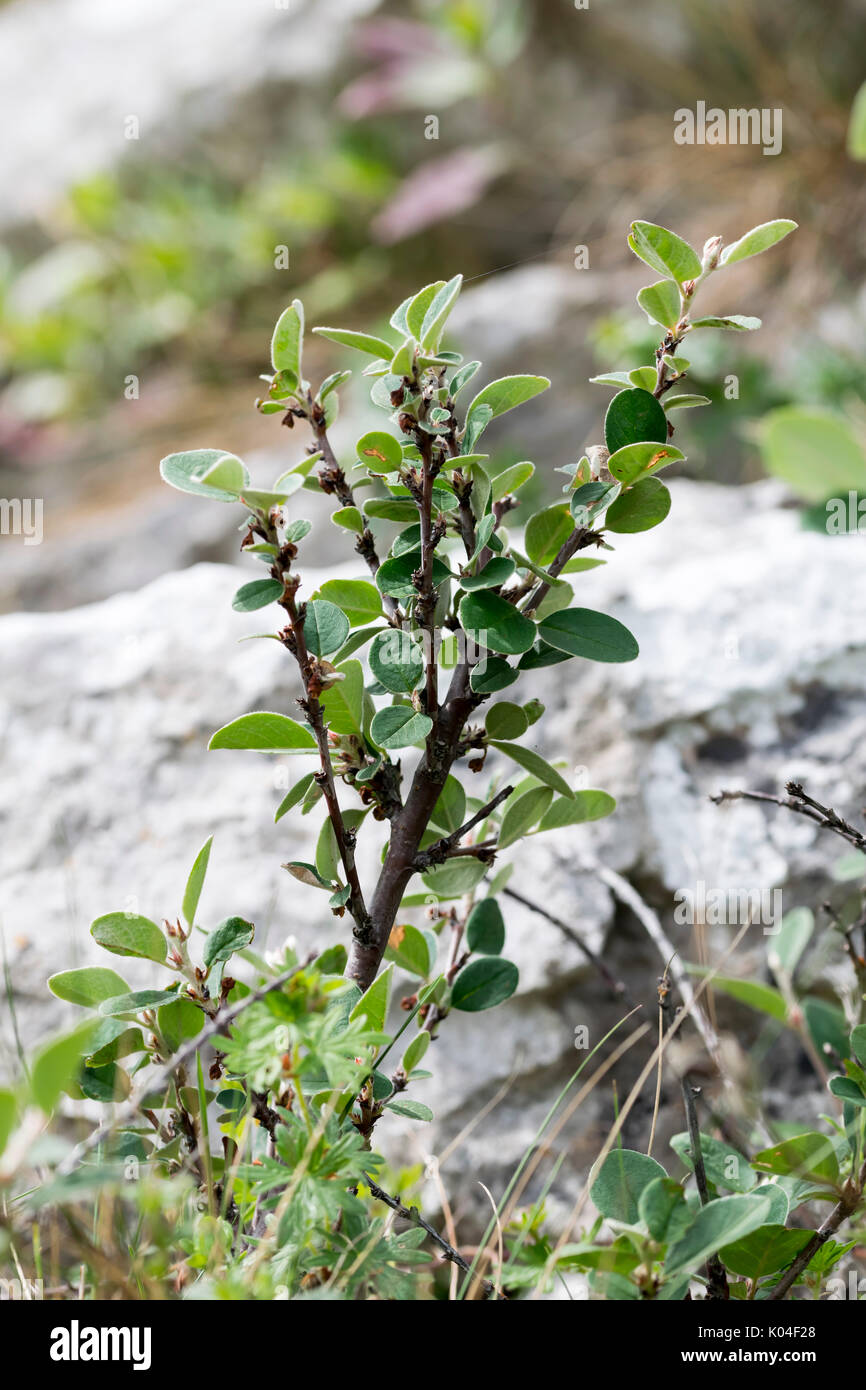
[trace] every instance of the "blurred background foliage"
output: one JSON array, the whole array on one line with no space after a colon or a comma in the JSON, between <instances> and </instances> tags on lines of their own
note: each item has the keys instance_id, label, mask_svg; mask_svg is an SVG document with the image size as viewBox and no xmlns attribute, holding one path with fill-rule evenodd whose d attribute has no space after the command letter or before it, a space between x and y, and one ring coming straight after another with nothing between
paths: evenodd
<instances>
[{"instance_id":1,"label":"blurred background foliage","mask_svg":"<svg viewBox=\"0 0 866 1390\"><path fill-rule=\"evenodd\" d=\"M551 322L551 341L522 366L554 376L550 408L563 416L552 442L577 457L608 399L586 376L620 366L656 337L632 299L642 275L624 248L628 224L636 216L673 226L700 246L711 233L733 239L751 225L784 215L801 226L774 258L750 262L723 281L731 302L706 308L758 312L766 327L752 342L724 334L694 354L693 388L719 401L725 375L737 374L740 394L722 410L688 412L694 475L731 483L762 476L757 420L795 400L842 414L860 449L866 430L866 297L861 280L866 201L855 142L845 147L852 107L863 77L861 0L837 0L830 19L821 0L728 0L594 0L582 11L570 0L417 0L399 4L368 2L339 19L331 9L323 36L330 62L312 84L271 70L202 113L168 109L97 168L7 227L0 276L0 494L57 496L85 529L99 510L155 489L159 454L194 442L247 450L286 443L251 408L273 321L293 295L305 300L309 322L341 322L376 329L406 292L461 269L472 288L501 285L499 334L506 344L522 313L511 289L519 266L593 278L597 288L567 308L568 332ZM751 146L676 146L672 113L700 100L715 107L782 107L785 143L778 157ZM268 23L294 24L315 5L278 5ZM312 372L344 364L318 343L310 351ZM18 0L16 11L61 10L65 0ZM523 458L533 441L502 434L502 448ZM130 374L140 379L134 414L123 394ZM575 246L588 246L590 270L574 269ZM288 248L289 270L274 266L279 247ZM63 100L58 97L57 140L63 139ZM155 42L172 44L171 19ZM257 18L262 46L270 32Z\"/></svg>"}]
</instances>

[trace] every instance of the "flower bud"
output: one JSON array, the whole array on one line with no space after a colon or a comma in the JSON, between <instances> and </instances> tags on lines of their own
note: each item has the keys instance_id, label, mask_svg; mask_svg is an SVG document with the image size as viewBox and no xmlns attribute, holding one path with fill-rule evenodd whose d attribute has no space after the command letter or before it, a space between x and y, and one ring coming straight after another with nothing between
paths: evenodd
<instances>
[{"instance_id":1,"label":"flower bud","mask_svg":"<svg viewBox=\"0 0 866 1390\"><path fill-rule=\"evenodd\" d=\"M708 239L703 247L702 258L702 269L705 271L717 268L719 255L723 244L723 239L720 235Z\"/></svg>"}]
</instances>

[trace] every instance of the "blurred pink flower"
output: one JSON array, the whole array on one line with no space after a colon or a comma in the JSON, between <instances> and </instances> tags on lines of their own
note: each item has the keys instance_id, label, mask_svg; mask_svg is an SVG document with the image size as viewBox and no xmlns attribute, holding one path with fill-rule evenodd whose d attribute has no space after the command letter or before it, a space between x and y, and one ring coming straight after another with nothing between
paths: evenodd
<instances>
[{"instance_id":1,"label":"blurred pink flower","mask_svg":"<svg viewBox=\"0 0 866 1390\"><path fill-rule=\"evenodd\" d=\"M451 217L474 205L503 169L506 162L501 148L493 145L480 148L462 148L418 166L402 183L393 196L371 224L374 239L383 244L391 244L402 240L426 227Z\"/></svg>"}]
</instances>

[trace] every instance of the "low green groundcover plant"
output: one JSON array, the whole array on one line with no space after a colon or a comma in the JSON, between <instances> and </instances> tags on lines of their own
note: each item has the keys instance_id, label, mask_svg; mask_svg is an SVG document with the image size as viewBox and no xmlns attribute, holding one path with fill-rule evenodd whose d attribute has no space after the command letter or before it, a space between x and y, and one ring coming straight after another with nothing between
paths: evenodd
<instances>
[{"instance_id":1,"label":"low green groundcover plant","mask_svg":"<svg viewBox=\"0 0 866 1390\"><path fill-rule=\"evenodd\" d=\"M661 337L652 361L593 379L615 390L604 418L604 442L562 468L562 499L524 517L520 500L534 463L498 464L484 437L494 419L547 391L547 378L518 374L477 386L480 365L442 344L462 278L429 284L396 308L385 335L327 327L312 330L360 356L382 423L339 460L328 435L349 370L339 369L315 388L304 376L304 313L297 300L278 318L259 411L312 432L305 455L267 486L253 483L241 458L216 448L169 455L160 465L164 481L207 502L239 508L244 552L258 573L236 591L234 608L266 614L264 637L282 644L301 677L297 709L245 711L212 735L210 748L292 756L299 773L274 815L319 817L315 854L282 867L347 925L346 942L303 957L292 946L266 959L256 951L254 924L242 912L210 925L198 913L212 842L197 853L181 902L162 923L119 910L96 919L91 936L115 962L54 974L50 990L83 1010L80 1024L40 1048L18 1085L0 1093L2 1240L28 1266L74 1296L84 1278L88 1291L125 1297L298 1298L510 1297L547 1291L565 1270L585 1273L596 1297L681 1299L702 1285L710 1296L761 1296L819 1276L846 1250L830 1237L861 1205L866 1056L862 1026L842 1038L844 1122L831 1133L787 1138L748 1159L727 1144L698 1132L687 1086L688 1131L673 1142L680 1182L650 1156L605 1144L589 1191L599 1217L575 1240L545 1232L543 1198L527 1209L515 1205L569 1089L561 1094L496 1209L504 1243L470 1262L406 1199L418 1170L389 1175L373 1146L376 1128L395 1115L422 1124L434 1118L423 1098L431 1045L453 1011L482 1012L506 1002L519 986L502 909L515 856L527 838L610 815L615 801L601 789L578 789L535 749L542 704L520 693L527 673L580 661L629 662L639 656L636 638L620 621L591 607L591 571L632 534L660 525L672 504L662 473L685 457L673 440L680 411L707 403L688 391L687 341L694 332L756 330L756 317L696 315L695 302L707 277L779 242L796 224L780 220L755 228L730 246L713 236L700 254L672 231L635 221L628 245L660 278L637 295ZM331 521L357 554L361 573L304 590L305 491L324 491L335 503ZM66 1125L45 1128L64 1096L105 1105L105 1118L72 1144ZM793 1208L813 1199L833 1202L833 1226L824 1235L785 1224ZM367 834L385 843L374 882L361 883L356 845ZM153 987L133 990L119 971L126 957L153 962ZM394 977L403 980L401 1023L389 1008Z\"/></svg>"}]
</instances>

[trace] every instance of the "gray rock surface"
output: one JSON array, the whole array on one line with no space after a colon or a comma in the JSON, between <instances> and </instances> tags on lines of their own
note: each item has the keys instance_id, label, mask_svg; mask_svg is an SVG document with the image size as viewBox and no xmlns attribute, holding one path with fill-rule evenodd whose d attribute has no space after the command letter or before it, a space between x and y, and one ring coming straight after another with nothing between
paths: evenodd
<instances>
[{"instance_id":1,"label":"gray rock surface","mask_svg":"<svg viewBox=\"0 0 866 1390\"><path fill-rule=\"evenodd\" d=\"M517 864L515 883L581 932L651 1010L661 963L636 923L581 861L591 855L638 883L686 959L695 955L690 930L673 923L674 893L697 885L782 890L786 909L824 896L823 876L838 854L837 843L798 818L743 803L718 809L706 797L724 785L778 789L789 776L855 819L863 800L866 717L862 691L866 637L866 553L859 538L806 533L771 484L740 491L677 481L671 518L658 531L619 539L607 566L573 577L584 601L626 621L641 642L641 658L625 667L576 662L537 673L533 687L551 712L539 725L546 755L564 757L577 784L604 787L619 799L614 818L533 839L507 853ZM295 882L278 867L288 856L309 858L316 817L272 821L289 771L288 760L205 750L210 732L243 711L258 708L289 709L297 689L287 655L273 642L237 643L241 635L263 630L262 615L237 616L229 606L239 575L233 566L200 564L85 608L0 618L0 761L0 912L21 1030L28 1042L67 1019L67 1009L43 990L47 973L94 957L87 926L101 912L125 908L158 918L177 913L187 871L202 841L216 835L201 911L206 922L236 911L254 920L263 950L293 935L305 946L334 940L344 928L328 915L323 896ZM504 1087L497 1111L484 1117L450 1157L443 1178L474 1204L472 1176L484 1167L486 1181L505 1177L560 1083L576 1065L574 1027L587 1023L593 1045L621 1012L572 944L542 917L509 903L509 950L522 968L519 998L490 1014L451 1016L432 1055L435 1076L420 1095L438 1113L435 1129L414 1127L402 1154L439 1151ZM610 1115L609 1093L595 1092L568 1133L564 1189L574 1193L574 1168L586 1172L588 1123ZM739 969L762 971L767 941L756 926L741 951ZM7 1064L14 1044L8 1011L1 1029ZM361 875L371 881L377 853L368 849ZM728 944L733 930L719 927L714 944ZM149 977L146 968L126 972L136 984Z\"/></svg>"}]
</instances>

